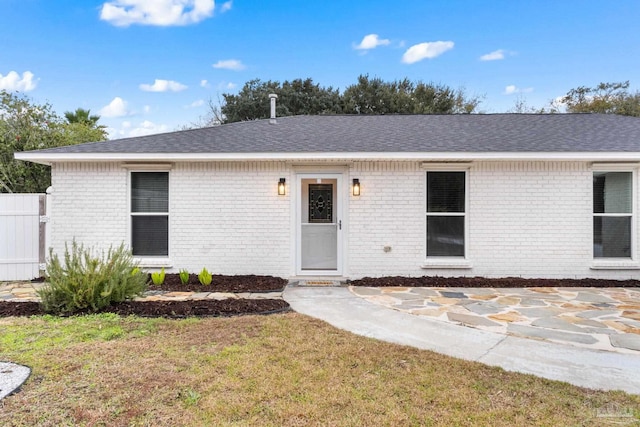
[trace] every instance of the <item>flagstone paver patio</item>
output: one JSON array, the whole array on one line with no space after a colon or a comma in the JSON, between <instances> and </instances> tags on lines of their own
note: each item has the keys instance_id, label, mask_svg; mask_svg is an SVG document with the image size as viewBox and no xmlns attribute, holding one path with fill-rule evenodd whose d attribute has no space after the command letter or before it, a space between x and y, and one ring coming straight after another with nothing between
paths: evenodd
<instances>
[{"instance_id":1,"label":"flagstone paver patio","mask_svg":"<svg viewBox=\"0 0 640 427\"><path fill-rule=\"evenodd\" d=\"M640 354L640 289L632 288L418 288L389 287L385 288L349 287L352 293L372 303L419 316L425 316L445 322L451 322L479 329L527 338L555 342L594 349L625 353Z\"/></svg>"}]
</instances>

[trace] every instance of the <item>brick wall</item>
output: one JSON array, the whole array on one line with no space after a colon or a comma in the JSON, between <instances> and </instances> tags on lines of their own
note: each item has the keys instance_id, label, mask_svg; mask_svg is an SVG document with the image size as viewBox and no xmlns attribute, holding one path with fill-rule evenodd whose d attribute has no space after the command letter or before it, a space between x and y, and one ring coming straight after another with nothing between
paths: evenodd
<instances>
[{"instance_id":1,"label":"brick wall","mask_svg":"<svg viewBox=\"0 0 640 427\"><path fill-rule=\"evenodd\" d=\"M425 203L426 171L416 162L362 162L353 164L350 174L362 182L362 196L350 198L350 277L397 275L483 276L490 277L520 276L525 277L573 278L594 277L622 279L631 278L640 279L639 270L592 270L592 172L588 163L580 162L475 162L469 166L468 227L467 255L471 269L424 269L426 237ZM391 252L384 252L384 246L391 246Z\"/></svg>"},{"instance_id":2,"label":"brick wall","mask_svg":"<svg viewBox=\"0 0 640 427\"><path fill-rule=\"evenodd\" d=\"M170 204L169 223L169 258L174 270L185 268L192 272L198 272L205 266L212 272L222 274L267 274L288 277L292 271L290 256L290 196L277 196L278 179L284 177L290 182L287 170L281 163L178 163L170 170L169 191ZM100 164L77 164L57 164L52 171L53 198L52 245L56 252L62 253L65 241L69 242L74 238L89 246L104 248L124 242L129 243L128 171L116 163Z\"/></svg>"},{"instance_id":3,"label":"brick wall","mask_svg":"<svg viewBox=\"0 0 640 427\"><path fill-rule=\"evenodd\" d=\"M425 172L414 162L359 162L353 164L350 171L351 178L359 178L361 185L361 195L357 197L350 196L349 207L349 257L350 276L421 275L425 272L419 268L425 258ZM385 246L391 246L391 252L384 252Z\"/></svg>"},{"instance_id":4,"label":"brick wall","mask_svg":"<svg viewBox=\"0 0 640 427\"><path fill-rule=\"evenodd\" d=\"M53 192L51 196L51 247L61 256L64 252L65 242L71 243L74 238L87 246L106 250L111 244L117 245L127 239L127 227L128 223L127 176L126 170L113 163L96 164L92 163L60 163L52 166L52 182Z\"/></svg>"},{"instance_id":5,"label":"brick wall","mask_svg":"<svg viewBox=\"0 0 640 427\"><path fill-rule=\"evenodd\" d=\"M515 163L487 163L476 164L470 171L470 206L469 237L470 259L475 267L470 273L484 276L569 277L594 275L590 268L592 256L592 173L585 163L523 162Z\"/></svg>"},{"instance_id":6,"label":"brick wall","mask_svg":"<svg viewBox=\"0 0 640 427\"><path fill-rule=\"evenodd\" d=\"M467 253L472 269L424 269L426 232L425 209L426 172L418 162L352 162L347 177L360 179L362 196L356 197L349 195L345 276L356 278L366 276L400 275L566 277L640 278L639 270L592 270L592 172L587 162L475 162L469 167L468 228ZM294 252L291 248L294 230L290 185L296 177L292 167L282 162L205 162L199 163L176 163L170 172L170 259L175 271L182 267L196 273L204 266L217 274L268 274L285 277L294 274ZM103 248L129 241L128 171L116 163L94 164L57 164L53 168L52 245L59 254L64 248L64 242L74 238L89 245ZM281 176L287 179L287 196L277 196L276 185Z\"/></svg>"},{"instance_id":7,"label":"brick wall","mask_svg":"<svg viewBox=\"0 0 640 427\"><path fill-rule=\"evenodd\" d=\"M283 163L184 163L176 165L170 174L170 245L171 259L176 267L199 271L204 265L211 271L223 274L266 274L287 277L292 273L290 254L290 195L278 196L277 185L279 178L284 177L290 183L289 175Z\"/></svg>"}]
</instances>

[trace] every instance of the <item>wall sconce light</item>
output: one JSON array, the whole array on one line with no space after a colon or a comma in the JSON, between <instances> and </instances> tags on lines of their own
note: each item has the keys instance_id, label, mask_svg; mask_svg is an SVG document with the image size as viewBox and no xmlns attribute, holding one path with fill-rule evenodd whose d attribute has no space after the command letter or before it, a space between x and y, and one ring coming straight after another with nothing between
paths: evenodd
<instances>
[{"instance_id":1,"label":"wall sconce light","mask_svg":"<svg viewBox=\"0 0 640 427\"><path fill-rule=\"evenodd\" d=\"M285 182L286 182L285 178L281 178L279 179L278 188L278 195L285 195Z\"/></svg>"},{"instance_id":2,"label":"wall sconce light","mask_svg":"<svg viewBox=\"0 0 640 427\"><path fill-rule=\"evenodd\" d=\"M352 192L353 196L360 196L360 184L359 179L353 179L353 183Z\"/></svg>"}]
</instances>

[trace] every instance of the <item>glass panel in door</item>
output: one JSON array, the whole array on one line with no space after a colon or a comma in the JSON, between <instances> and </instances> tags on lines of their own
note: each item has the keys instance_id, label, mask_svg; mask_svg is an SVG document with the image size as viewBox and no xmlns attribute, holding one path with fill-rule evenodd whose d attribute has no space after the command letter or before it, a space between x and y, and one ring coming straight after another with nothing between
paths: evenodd
<instances>
[{"instance_id":1,"label":"glass panel in door","mask_svg":"<svg viewBox=\"0 0 640 427\"><path fill-rule=\"evenodd\" d=\"M301 270L338 270L337 256L338 223L336 218L337 212L337 196L336 192L337 186L337 179L313 178L315 179L302 179L301 192Z\"/></svg>"}]
</instances>

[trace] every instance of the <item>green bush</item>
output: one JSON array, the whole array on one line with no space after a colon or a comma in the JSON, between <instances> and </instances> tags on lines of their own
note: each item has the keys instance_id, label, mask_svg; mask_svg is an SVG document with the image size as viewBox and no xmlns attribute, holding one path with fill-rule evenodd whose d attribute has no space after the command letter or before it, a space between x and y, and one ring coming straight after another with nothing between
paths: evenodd
<instances>
[{"instance_id":1,"label":"green bush","mask_svg":"<svg viewBox=\"0 0 640 427\"><path fill-rule=\"evenodd\" d=\"M179 277L182 284L185 285L189 282L189 278L190 276L189 272L185 269L181 269L179 273Z\"/></svg>"},{"instance_id":2,"label":"green bush","mask_svg":"<svg viewBox=\"0 0 640 427\"><path fill-rule=\"evenodd\" d=\"M163 266L161 270L162 271L158 272L151 273L151 278L154 285L159 286L163 284L165 279L165 270Z\"/></svg>"},{"instance_id":3,"label":"green bush","mask_svg":"<svg viewBox=\"0 0 640 427\"><path fill-rule=\"evenodd\" d=\"M202 270L199 274L198 277L199 280L202 285L206 286L210 285L212 280L212 276L205 267Z\"/></svg>"},{"instance_id":4,"label":"green bush","mask_svg":"<svg viewBox=\"0 0 640 427\"><path fill-rule=\"evenodd\" d=\"M57 255L50 250L47 266L47 285L38 291L44 310L49 313L58 314L67 314L82 310L97 311L109 305L129 299L142 294L146 290L148 278L147 274L140 271L134 263L131 253L125 249L124 243L114 250L111 246L106 255L102 252L99 256L74 240L71 246L71 251L65 243L64 266L60 261Z\"/></svg>"}]
</instances>

